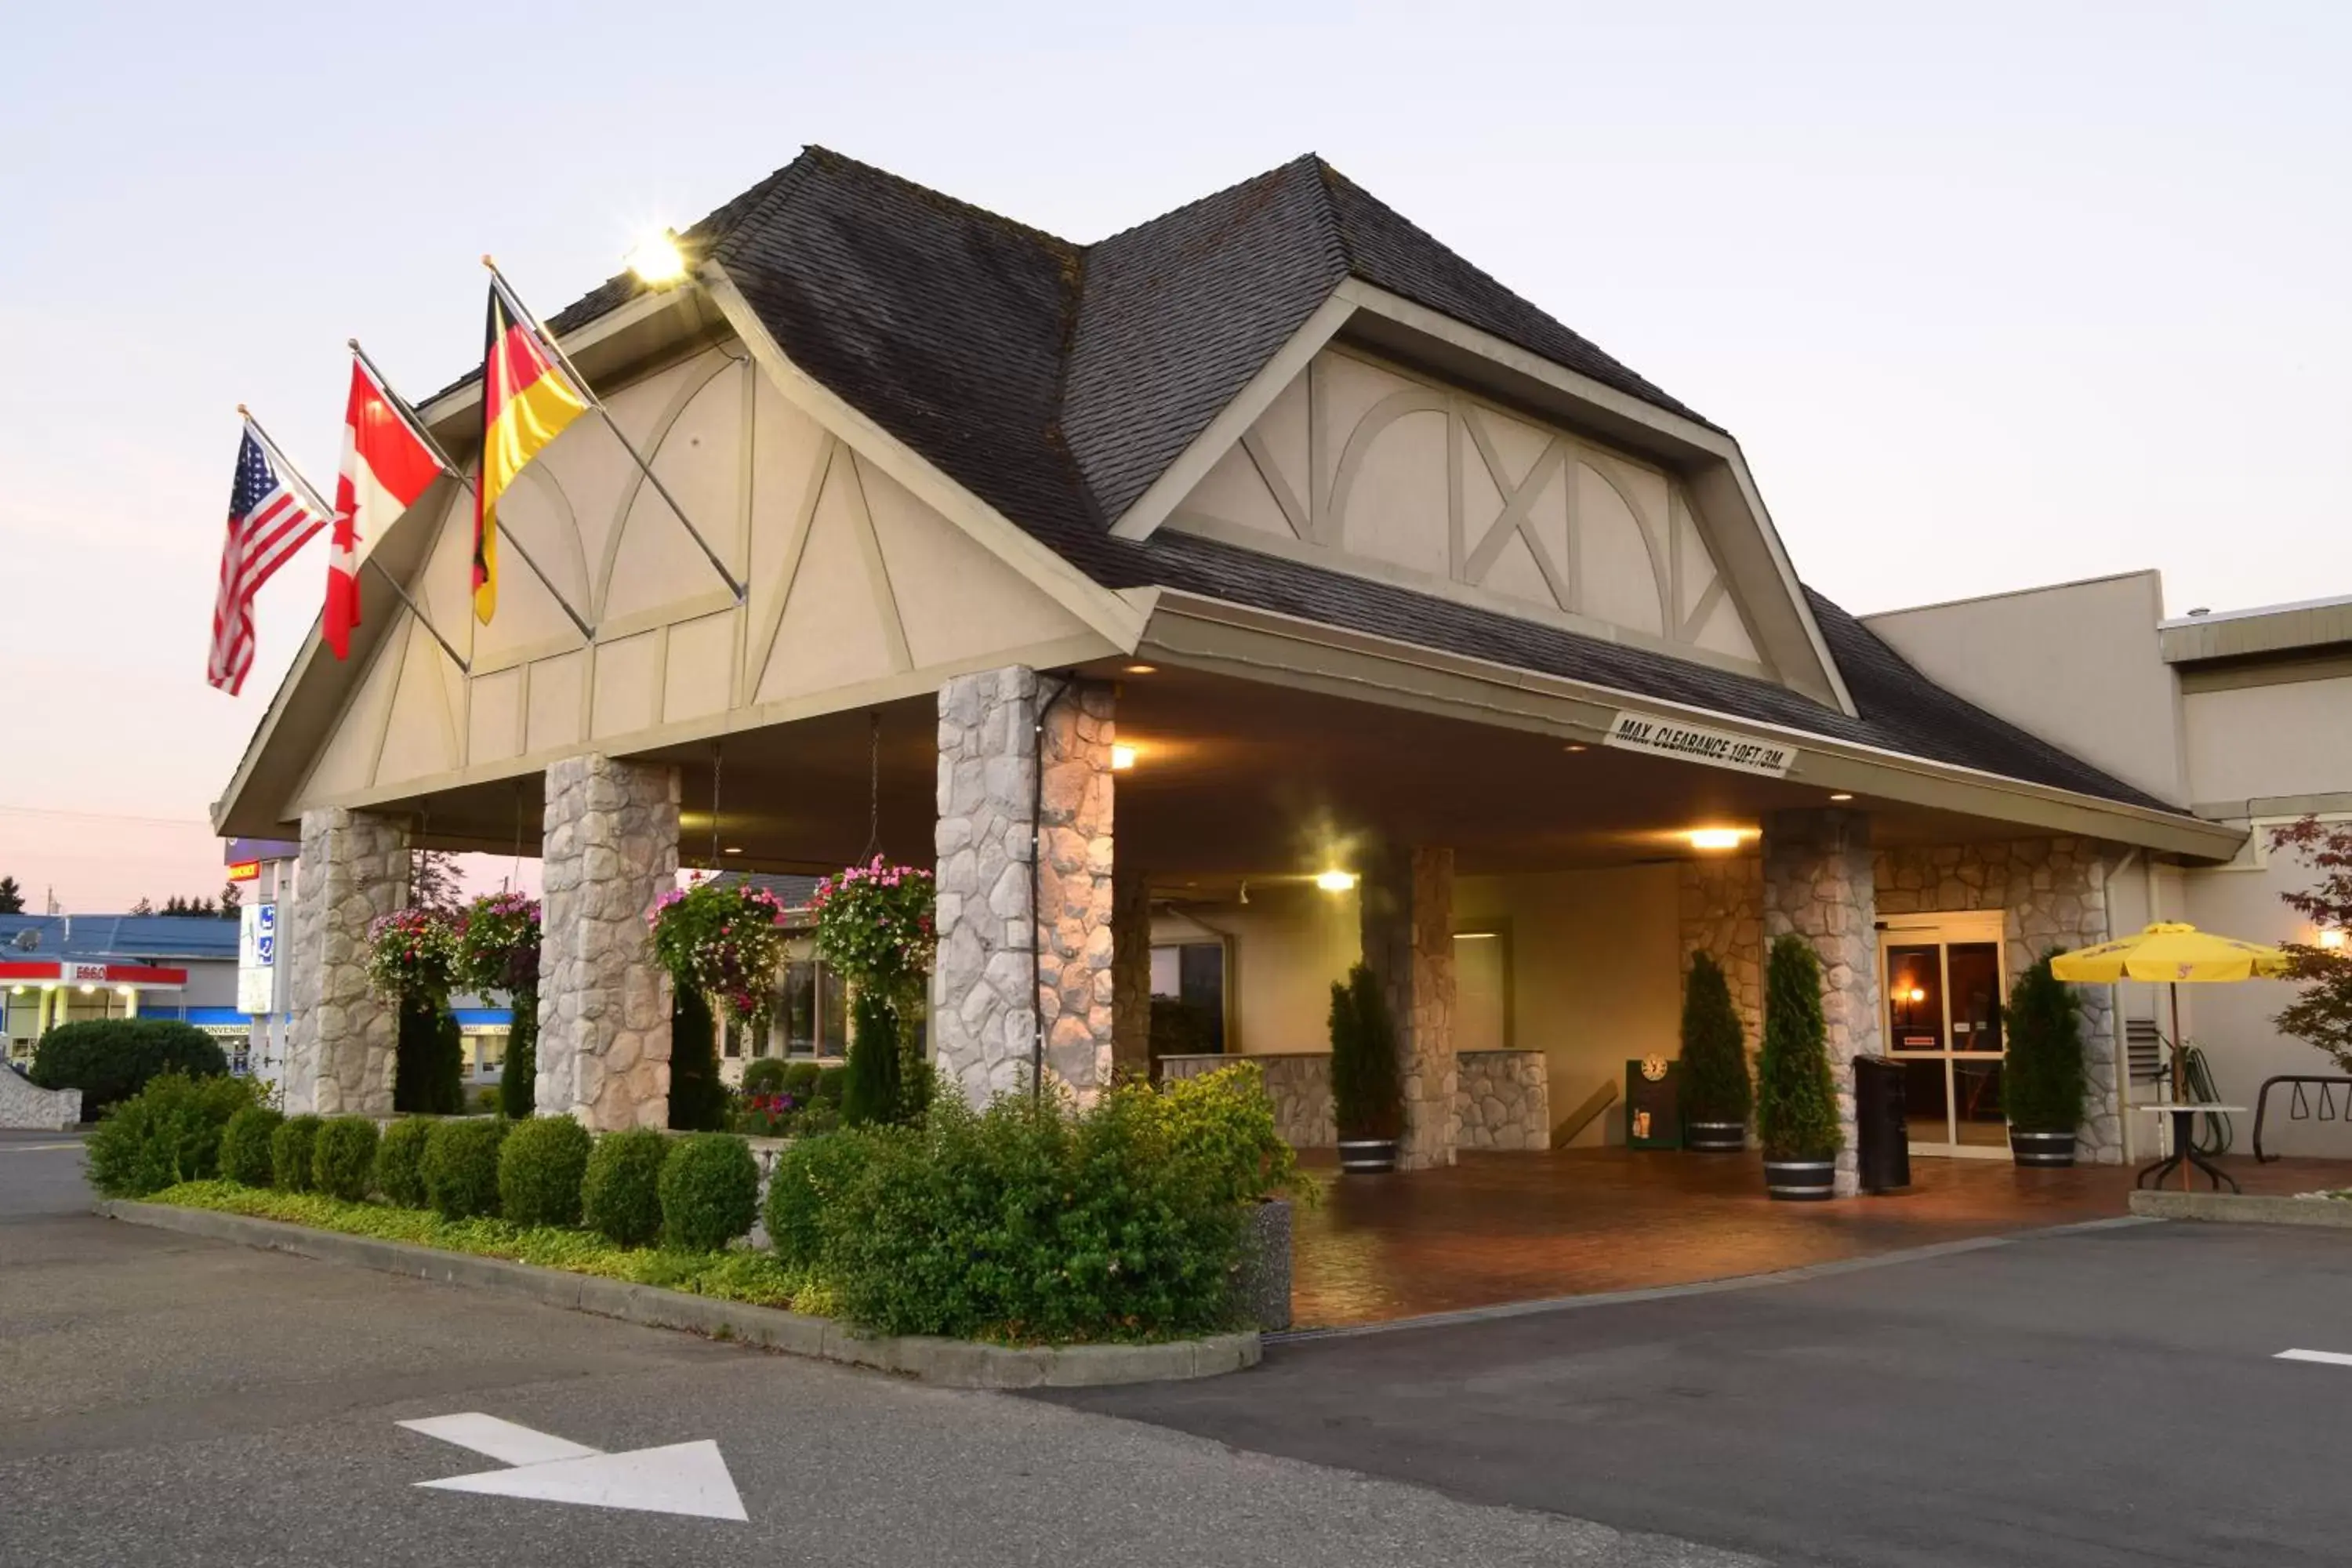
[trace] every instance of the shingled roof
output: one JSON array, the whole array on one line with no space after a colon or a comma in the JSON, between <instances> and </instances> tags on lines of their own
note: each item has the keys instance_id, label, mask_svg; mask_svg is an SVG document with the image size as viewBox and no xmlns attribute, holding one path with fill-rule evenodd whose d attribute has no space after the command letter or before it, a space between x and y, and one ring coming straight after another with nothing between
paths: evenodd
<instances>
[{"instance_id":1,"label":"shingled roof","mask_svg":"<svg viewBox=\"0 0 2352 1568\"><path fill-rule=\"evenodd\" d=\"M792 361L991 506L1108 587L1160 586L2146 807L2163 804L1937 687L1845 612L1814 594L1810 606L1860 712L1854 717L1772 683L1329 570L1160 529L1144 542L1115 539L1108 529L1348 277L1360 279L1653 405L1706 425L1702 417L1451 250L1310 154L1088 247L1068 242L814 146L687 231L688 249L719 261ZM623 274L552 318L561 333L633 298L641 287Z\"/></svg>"}]
</instances>

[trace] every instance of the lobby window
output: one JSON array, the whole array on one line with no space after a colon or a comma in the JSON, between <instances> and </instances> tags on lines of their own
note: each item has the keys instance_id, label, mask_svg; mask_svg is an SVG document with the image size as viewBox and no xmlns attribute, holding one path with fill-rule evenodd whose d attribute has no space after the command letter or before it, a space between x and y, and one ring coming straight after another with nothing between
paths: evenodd
<instances>
[{"instance_id":1,"label":"lobby window","mask_svg":"<svg viewBox=\"0 0 2352 1568\"><path fill-rule=\"evenodd\" d=\"M1223 942L1154 945L1151 951L1151 1056L1222 1054L1225 1051L1226 954Z\"/></svg>"}]
</instances>

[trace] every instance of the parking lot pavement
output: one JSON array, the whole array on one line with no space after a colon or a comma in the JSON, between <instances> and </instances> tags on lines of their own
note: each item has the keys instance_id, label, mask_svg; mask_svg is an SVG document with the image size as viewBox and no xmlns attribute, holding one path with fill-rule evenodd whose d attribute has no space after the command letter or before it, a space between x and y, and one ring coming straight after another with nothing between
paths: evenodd
<instances>
[{"instance_id":1,"label":"parking lot pavement","mask_svg":"<svg viewBox=\"0 0 2352 1568\"><path fill-rule=\"evenodd\" d=\"M1065 1407L1127 1415L1260 1452L1348 1467L1477 1501L1560 1511L1634 1530L1660 1529L1787 1561L1885 1564L2341 1564L2352 1552L2352 1488L2344 1482L2341 1436L2352 1400L2352 1364L2274 1359L2289 1348L2352 1352L2352 1238L2334 1232L2131 1223L2059 1233L1793 1283L1277 1346L1253 1377L1220 1383L1038 1394Z\"/></svg>"},{"instance_id":2,"label":"parking lot pavement","mask_svg":"<svg viewBox=\"0 0 2352 1568\"><path fill-rule=\"evenodd\" d=\"M0 1139L0 1563L13 1568L70 1564L387 1564L824 1563L1276 1564L1310 1568L1434 1563L1727 1565L1748 1559L1544 1513L1457 1500L1422 1489L1008 1396L952 1392L437 1286L115 1224L89 1215L75 1148L36 1148ZM634 1453L712 1440L726 1497L740 1499L741 1520L418 1488L415 1483L501 1469L502 1460L396 1425L474 1411L509 1422L504 1441L609 1453L596 1496L677 1502L681 1467L698 1467L694 1506L726 1512L703 1457ZM491 1486L547 1488L551 1482L492 1477Z\"/></svg>"}]
</instances>

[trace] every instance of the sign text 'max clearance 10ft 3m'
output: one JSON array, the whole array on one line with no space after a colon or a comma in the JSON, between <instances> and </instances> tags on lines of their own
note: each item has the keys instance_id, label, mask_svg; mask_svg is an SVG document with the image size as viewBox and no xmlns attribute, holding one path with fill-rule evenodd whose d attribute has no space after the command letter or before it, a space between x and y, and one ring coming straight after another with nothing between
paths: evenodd
<instances>
[{"instance_id":1,"label":"sign text 'max clearance 10ft 3m'","mask_svg":"<svg viewBox=\"0 0 2352 1568\"><path fill-rule=\"evenodd\" d=\"M1797 749L1781 742L1733 734L1628 711L1618 711L1603 742L1608 747L1650 752L1771 777L1785 777L1798 756Z\"/></svg>"}]
</instances>

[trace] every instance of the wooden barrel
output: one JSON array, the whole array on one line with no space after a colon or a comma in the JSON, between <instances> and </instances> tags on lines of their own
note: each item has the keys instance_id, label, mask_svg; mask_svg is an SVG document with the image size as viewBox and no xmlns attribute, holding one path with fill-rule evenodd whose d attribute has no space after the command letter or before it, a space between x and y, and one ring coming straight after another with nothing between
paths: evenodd
<instances>
[{"instance_id":1,"label":"wooden barrel","mask_svg":"<svg viewBox=\"0 0 2352 1568\"><path fill-rule=\"evenodd\" d=\"M1391 1139L1341 1139L1337 1144L1341 1172L1349 1173L1382 1173L1395 1170L1398 1141Z\"/></svg>"},{"instance_id":2,"label":"wooden barrel","mask_svg":"<svg viewBox=\"0 0 2352 1568\"><path fill-rule=\"evenodd\" d=\"M1692 1152L1722 1153L1744 1152L1746 1145L1744 1121L1696 1121L1684 1123L1684 1149Z\"/></svg>"},{"instance_id":3,"label":"wooden barrel","mask_svg":"<svg viewBox=\"0 0 2352 1568\"><path fill-rule=\"evenodd\" d=\"M2075 1158L2075 1135L2072 1132L2035 1132L2011 1129L2008 1134L2014 1162L2019 1166L2047 1167L2072 1167Z\"/></svg>"},{"instance_id":4,"label":"wooden barrel","mask_svg":"<svg viewBox=\"0 0 2352 1568\"><path fill-rule=\"evenodd\" d=\"M1834 1194L1835 1161L1775 1161L1768 1159L1764 1164L1768 1194L1773 1200L1814 1201L1831 1199Z\"/></svg>"}]
</instances>

